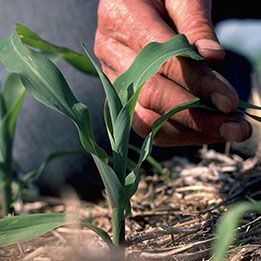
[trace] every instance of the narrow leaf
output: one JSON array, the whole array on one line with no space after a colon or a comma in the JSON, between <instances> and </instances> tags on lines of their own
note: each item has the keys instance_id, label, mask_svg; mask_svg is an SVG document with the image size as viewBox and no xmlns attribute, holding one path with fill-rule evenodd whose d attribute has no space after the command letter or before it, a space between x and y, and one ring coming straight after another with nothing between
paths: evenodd
<instances>
[{"instance_id":1,"label":"narrow leaf","mask_svg":"<svg viewBox=\"0 0 261 261\"><path fill-rule=\"evenodd\" d=\"M33 239L42 235L54 229L66 224L66 219L65 214L59 214L61 213L54 214L47 213L49 214L42 214L24 215L8 217L0 219L0 246L6 246L23 242Z\"/></svg>"},{"instance_id":2,"label":"narrow leaf","mask_svg":"<svg viewBox=\"0 0 261 261\"><path fill-rule=\"evenodd\" d=\"M198 55L193 49L184 35L179 35L164 43L151 43L144 47L140 53L137 56L135 60L126 72L119 76L114 83L115 88L120 91L120 97L124 105L128 99L128 91L129 90L125 89L133 84L134 93L141 86L153 75L159 70L161 65L168 60L174 56L180 56L189 57L198 60L204 59Z\"/></svg>"},{"instance_id":3,"label":"narrow leaf","mask_svg":"<svg viewBox=\"0 0 261 261\"><path fill-rule=\"evenodd\" d=\"M6 166L9 155L10 154L8 150L10 149L8 149L10 146L10 136L8 133L8 126L7 122L6 111L7 111L4 99L2 92L0 92L0 162L1 166L0 171L0 180L2 180L5 178L6 174Z\"/></svg>"},{"instance_id":4,"label":"narrow leaf","mask_svg":"<svg viewBox=\"0 0 261 261\"><path fill-rule=\"evenodd\" d=\"M101 229L91 224L90 222L86 221L82 221L81 224L85 227L91 230L97 234L99 236L106 242L109 247L112 247L113 245L113 243L109 235L108 234L108 233Z\"/></svg>"},{"instance_id":5,"label":"narrow leaf","mask_svg":"<svg viewBox=\"0 0 261 261\"><path fill-rule=\"evenodd\" d=\"M14 244L16 244L28 241L43 235L57 228L66 225L73 223L66 221L66 214L62 213L49 213L45 214L36 214L24 215L8 217L0 219L0 246L2 247ZM110 246L113 245L110 236L103 230L93 225L87 221L81 221L81 224L85 227L95 232L99 236Z\"/></svg>"},{"instance_id":6,"label":"narrow leaf","mask_svg":"<svg viewBox=\"0 0 261 261\"><path fill-rule=\"evenodd\" d=\"M71 91L66 81L61 73L56 66L43 55L27 49L22 43L15 31L10 38L4 39L0 39L0 59L3 63L8 71L19 74L25 87L34 97L36 99L47 106L52 108L68 116L76 125L79 131L79 135L84 148L89 152L101 158L106 162L108 160L106 152L98 146L94 138L91 126L91 122L89 112L87 107L79 102L77 100Z\"/></svg>"},{"instance_id":7,"label":"narrow leaf","mask_svg":"<svg viewBox=\"0 0 261 261\"><path fill-rule=\"evenodd\" d=\"M116 174L112 168L107 164L102 161L97 157L93 156L95 162L100 174L107 192L110 204L111 204L111 208L113 209L120 206L124 203L124 188Z\"/></svg>"},{"instance_id":8,"label":"narrow leaf","mask_svg":"<svg viewBox=\"0 0 261 261\"><path fill-rule=\"evenodd\" d=\"M139 169L141 165L147 158L150 155L153 143L154 138L157 133L162 125L170 118L174 115L174 114L186 109L193 108L202 108L206 109L213 110L212 108L208 107L201 102L199 98L194 99L179 105L175 107L163 115L153 123L151 132L148 135L145 139L142 146L139 161L136 166L131 173L126 176L125 181L125 192L127 196L125 196L129 199L134 195L138 187L138 183L140 178Z\"/></svg>"},{"instance_id":9,"label":"narrow leaf","mask_svg":"<svg viewBox=\"0 0 261 261\"><path fill-rule=\"evenodd\" d=\"M261 122L261 117L256 115L251 114L247 112L244 112L246 115L259 122Z\"/></svg>"},{"instance_id":10,"label":"narrow leaf","mask_svg":"<svg viewBox=\"0 0 261 261\"><path fill-rule=\"evenodd\" d=\"M112 122L115 122L118 115L122 107L121 101L114 87L111 83L110 81L93 59L91 57L88 53L84 45L82 45L85 52L90 61L91 61L97 72L103 85L104 90L106 95L110 112Z\"/></svg>"},{"instance_id":11,"label":"narrow leaf","mask_svg":"<svg viewBox=\"0 0 261 261\"><path fill-rule=\"evenodd\" d=\"M146 160L147 160L150 165L161 175L163 175L163 168L161 164L154 158L152 156L148 156ZM141 154L141 150L137 147L131 144L128 145L129 149L133 150L135 152L140 155Z\"/></svg>"},{"instance_id":12,"label":"narrow leaf","mask_svg":"<svg viewBox=\"0 0 261 261\"><path fill-rule=\"evenodd\" d=\"M177 55L189 57L196 59L202 59L193 49L184 35L180 35L165 43L151 43L143 48L127 71L117 78L114 84L115 88L118 92L122 101L123 107L119 114L115 123L114 130L115 150L120 155L117 155L121 163L119 167L121 167L117 173L122 183L125 176L123 169L126 170L128 146L128 140L133 116L139 93L143 84L154 74L157 72L162 64L172 57Z\"/></svg>"},{"instance_id":13,"label":"narrow leaf","mask_svg":"<svg viewBox=\"0 0 261 261\"><path fill-rule=\"evenodd\" d=\"M114 153L114 168L118 177L119 177L121 183L124 185L125 181L124 181L126 174L127 163L128 149L129 138L134 110L137 102L139 92L137 91L128 102L127 102L119 113L117 117L116 121L114 124L114 130L115 128L114 137L115 144Z\"/></svg>"},{"instance_id":14,"label":"narrow leaf","mask_svg":"<svg viewBox=\"0 0 261 261\"><path fill-rule=\"evenodd\" d=\"M17 118L19 114L22 105L25 97L26 91L20 78L17 74L10 74L6 79L3 85L3 87L2 91L6 106L7 110L7 112L6 116L8 119L8 130L10 134L10 136L13 136Z\"/></svg>"},{"instance_id":15,"label":"narrow leaf","mask_svg":"<svg viewBox=\"0 0 261 261\"><path fill-rule=\"evenodd\" d=\"M253 203L247 202L239 203L233 206L223 215L219 221L216 234L217 234L217 238L214 243L214 260L217 261L221 261L225 260L225 256L230 246L233 242L236 236L237 232L237 228L243 216L248 212L252 211L256 212L261 213L261 201Z\"/></svg>"},{"instance_id":16,"label":"narrow leaf","mask_svg":"<svg viewBox=\"0 0 261 261\"><path fill-rule=\"evenodd\" d=\"M239 102L239 108L246 109L250 109L261 110L261 107L256 105L254 105L245 101L241 100Z\"/></svg>"},{"instance_id":17,"label":"narrow leaf","mask_svg":"<svg viewBox=\"0 0 261 261\"><path fill-rule=\"evenodd\" d=\"M12 148L15 127L18 115L24 100L25 94L25 90L21 81L19 77L14 74L10 74L7 78L4 83L3 87L0 93L0 163L2 167L0 171L0 179L11 179Z\"/></svg>"},{"instance_id":18,"label":"narrow leaf","mask_svg":"<svg viewBox=\"0 0 261 261\"><path fill-rule=\"evenodd\" d=\"M175 107L163 115L153 123L151 132L149 134L144 141L141 149L141 153L139 161L139 165L148 157L151 151L154 137L157 133L162 125L175 114L183 110L191 108L205 108L203 109L209 108L203 104L202 103L198 97L194 99L179 105ZM212 110L212 107L208 109Z\"/></svg>"},{"instance_id":19,"label":"narrow leaf","mask_svg":"<svg viewBox=\"0 0 261 261\"><path fill-rule=\"evenodd\" d=\"M82 150L74 150L70 151L61 151L52 153L42 162L38 168L29 172L25 174L20 177L20 182L27 184L28 182L32 182L36 180L40 177L47 166L52 161L65 156L69 156L79 154L84 154L86 153Z\"/></svg>"},{"instance_id":20,"label":"narrow leaf","mask_svg":"<svg viewBox=\"0 0 261 261\"><path fill-rule=\"evenodd\" d=\"M17 33L20 37L23 43L35 48L36 48L49 53L60 54L64 60L65 60L70 64L79 70L87 74L96 75L97 75L96 71L91 62L87 57L82 54L79 53L69 49L69 48L57 46L46 41L39 37L36 33L32 31L27 27L23 25L19 24L16 24L16 31Z\"/></svg>"},{"instance_id":21,"label":"narrow leaf","mask_svg":"<svg viewBox=\"0 0 261 261\"><path fill-rule=\"evenodd\" d=\"M135 194L138 188L138 186L140 179L140 167L139 165L135 165L137 166L126 176L125 181L125 190L126 200L125 207L128 207L131 197ZM126 210L127 212L131 212L127 209Z\"/></svg>"},{"instance_id":22,"label":"narrow leaf","mask_svg":"<svg viewBox=\"0 0 261 261\"><path fill-rule=\"evenodd\" d=\"M108 135L110 141L111 147L114 151L115 147L115 143L113 133L113 125L109 109L107 100L105 100L104 105L104 112L103 117L104 115L104 120L106 127L106 128Z\"/></svg>"}]
</instances>

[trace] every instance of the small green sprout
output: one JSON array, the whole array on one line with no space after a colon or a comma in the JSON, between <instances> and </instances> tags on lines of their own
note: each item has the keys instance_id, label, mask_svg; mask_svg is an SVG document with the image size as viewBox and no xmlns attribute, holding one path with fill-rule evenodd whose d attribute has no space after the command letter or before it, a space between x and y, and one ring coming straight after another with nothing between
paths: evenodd
<instances>
[{"instance_id":1,"label":"small green sprout","mask_svg":"<svg viewBox=\"0 0 261 261\"><path fill-rule=\"evenodd\" d=\"M8 71L19 76L25 88L35 99L49 107L65 115L73 121L78 131L80 140L84 149L91 154L100 174L104 184L112 214L112 241L106 232L86 223L84 224L106 240L109 245L118 246L124 246L125 238L125 218L131 213L131 198L136 193L140 177L140 170L142 163L150 156L154 137L165 122L176 113L189 108L199 108L209 110L216 110L204 104L197 98L175 107L155 121L149 134L145 139L141 148L139 160L132 169L128 172L128 157L129 139L134 111L140 91L144 83L159 70L162 64L174 56L182 56L197 60L203 60L193 49L184 35L179 35L165 43L151 43L143 48L127 71L118 77L113 85L96 63L89 57L101 80L106 96L104 115L107 131L113 153L111 160L113 164L109 163L109 155L97 143L94 136L88 108L76 99L64 77L55 65L42 54L27 48L23 45L24 38L15 30L9 38L0 39L0 59ZM26 229L33 226L30 222L34 217L27 216L27 224L15 217L20 226ZM47 228L33 235L35 236L50 231L51 225ZM65 224L64 217L60 215L59 226ZM13 238L12 243L29 239L21 236L16 242ZM241 108L250 107L248 103L240 103ZM9 230L5 230L5 237L8 238ZM261 109L259 106L254 109ZM6 239L5 244L9 243Z\"/></svg>"}]
</instances>

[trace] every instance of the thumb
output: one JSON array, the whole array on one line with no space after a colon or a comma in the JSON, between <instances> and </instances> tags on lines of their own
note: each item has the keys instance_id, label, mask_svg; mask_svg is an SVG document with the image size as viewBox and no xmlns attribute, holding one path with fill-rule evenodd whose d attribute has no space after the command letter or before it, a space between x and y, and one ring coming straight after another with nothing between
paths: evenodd
<instances>
[{"instance_id":1,"label":"thumb","mask_svg":"<svg viewBox=\"0 0 261 261\"><path fill-rule=\"evenodd\" d=\"M200 55L206 59L210 61L218 62L223 60L225 55L224 50L220 44L217 39L211 19L211 14L212 0L165 0L167 11L175 26L178 33L182 33L186 35L190 43L194 45L197 49Z\"/></svg>"}]
</instances>

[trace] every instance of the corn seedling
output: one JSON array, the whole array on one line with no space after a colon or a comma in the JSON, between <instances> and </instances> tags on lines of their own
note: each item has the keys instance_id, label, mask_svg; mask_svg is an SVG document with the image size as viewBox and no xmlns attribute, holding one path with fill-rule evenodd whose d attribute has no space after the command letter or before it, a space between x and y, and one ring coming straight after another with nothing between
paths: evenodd
<instances>
[{"instance_id":1,"label":"corn seedling","mask_svg":"<svg viewBox=\"0 0 261 261\"><path fill-rule=\"evenodd\" d=\"M242 218L246 213L251 212L255 212L261 214L261 201L256 201L250 200L252 201L238 203L234 205L225 212L220 219L217 228L216 235L216 239L214 243L213 254L215 261L221 261L225 260L226 253L231 245L235 239L238 231L239 231L238 226Z\"/></svg>"},{"instance_id":2,"label":"corn seedling","mask_svg":"<svg viewBox=\"0 0 261 261\"><path fill-rule=\"evenodd\" d=\"M118 77L113 85L96 63L89 57L101 80L106 96L104 111L104 118L108 135L113 153L112 158L112 164L109 163L109 156L97 143L94 136L88 108L76 99L62 74L54 64L42 54L27 48L22 44L23 40L16 29L9 38L0 40L0 59L8 71L17 75L21 80L25 88L35 99L49 107L65 115L73 121L78 130L80 140L84 149L92 155L104 184L112 214L112 241L106 232L86 222L82 224L97 232L109 245L118 246L124 246L125 238L125 218L130 214L131 208L130 200L137 190L140 177L140 166L147 159L151 152L154 137L165 122L176 113L189 108L197 108L209 110L216 110L204 104L197 98L180 105L172 109L155 121L149 134L145 139L141 148L138 162L133 167L131 171L127 171L129 138L133 116L139 93L144 83L157 72L162 64L174 56L180 56L198 60L203 60L192 48L184 35L179 35L165 43L151 43L143 48L127 71ZM14 243L33 238L51 230L55 227L66 225L64 214L48 214L44 220L40 216L14 217L3 219L0 223L0 245ZM42 223L41 229L34 228L34 234L29 236L26 231L37 223L40 218ZM251 106L256 110L261 108L241 101L239 109L243 109ZM19 233L19 237L14 238L15 228ZM55 218L53 222L48 221L49 217ZM259 120L256 116L249 115Z\"/></svg>"},{"instance_id":3,"label":"corn seedling","mask_svg":"<svg viewBox=\"0 0 261 261\"><path fill-rule=\"evenodd\" d=\"M42 164L36 169L22 175L16 176L13 175L13 157L12 159L13 143L15 132L16 122L22 105L26 94L26 91L20 78L17 74L9 74L2 87L0 93L0 185L2 193L2 211L4 216L6 216L12 212L12 205L21 195L24 189L30 183L36 180L43 172L48 163L60 157L68 155L83 153L83 151L63 151L50 154ZM17 192L13 194L12 185L17 184Z\"/></svg>"},{"instance_id":4,"label":"corn seedling","mask_svg":"<svg viewBox=\"0 0 261 261\"><path fill-rule=\"evenodd\" d=\"M26 90L19 76L15 73L11 73L7 77L0 91L0 183L2 194L2 211L4 216L8 215L12 209L12 205L20 196L24 188L31 182L37 179L43 172L47 164L57 158L68 155L83 153L83 151L69 151L57 152L50 154L42 164L36 169L17 177L13 175L13 170L12 165L13 161L12 156L12 150L16 124L17 119L26 94ZM16 28L17 33L24 42L35 48L38 48L44 55L48 57L54 62L63 59L79 70L87 74L93 75L97 74L89 59L85 56L69 49L64 47L60 47L50 44L39 37L33 32L26 27L18 24ZM12 186L15 182L18 186L18 190L16 194L12 193Z\"/></svg>"},{"instance_id":5,"label":"corn seedling","mask_svg":"<svg viewBox=\"0 0 261 261\"><path fill-rule=\"evenodd\" d=\"M1 90L0 95L0 181L2 193L3 203L2 210L3 208L3 214L6 215L10 213L12 202L12 190L11 188L13 180L12 165L12 150L13 138L15 130L16 120L18 115L25 96L25 90L21 81L19 77L15 74L11 74L6 80Z\"/></svg>"},{"instance_id":6,"label":"corn seedling","mask_svg":"<svg viewBox=\"0 0 261 261\"><path fill-rule=\"evenodd\" d=\"M0 154L1 170L0 178L3 203L2 211L4 216L8 215L12 209L12 205L19 197L20 199L23 191L28 185L30 183L36 180L41 176L49 162L61 157L76 154L81 154L85 152L83 150L63 151L50 154L42 164L38 168L27 173L16 176L13 175L12 160L12 150L17 118L25 97L26 91L20 78L17 74L9 74L0 92L1 100L1 105L0 109L1 117L1 124L0 129L1 133L0 148L1 146ZM39 49L39 51L53 62L55 63L62 59L66 61L72 66L86 74L90 75L97 76L97 73L89 58L88 60L85 55L78 53L65 47L54 45L44 40L25 26L18 24L16 27L16 31L23 43L31 46L31 47ZM161 172L161 165L151 157L148 157L147 161L159 171L157 172ZM18 189L16 193L12 193L12 184L16 184ZM131 149L139 152L138 148L132 146ZM129 159L128 164L133 166L133 164Z\"/></svg>"}]
</instances>

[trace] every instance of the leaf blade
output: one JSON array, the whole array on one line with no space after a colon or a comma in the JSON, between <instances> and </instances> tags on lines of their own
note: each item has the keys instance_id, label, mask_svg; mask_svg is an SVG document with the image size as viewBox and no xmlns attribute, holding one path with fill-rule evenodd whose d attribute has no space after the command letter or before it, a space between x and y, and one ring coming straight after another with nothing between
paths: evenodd
<instances>
[{"instance_id":1,"label":"leaf blade","mask_svg":"<svg viewBox=\"0 0 261 261\"><path fill-rule=\"evenodd\" d=\"M141 86L153 75L157 72L162 64L174 56L180 56L189 57L198 60L202 60L203 58L197 54L189 43L184 35L179 35L164 43L158 43L154 42L147 45L142 50L137 56L132 64L126 72L121 75L115 80L114 85L117 90L118 90L123 104L127 103L128 97L128 90L124 89L124 86L131 86L133 83L134 92Z\"/></svg>"},{"instance_id":2,"label":"leaf blade","mask_svg":"<svg viewBox=\"0 0 261 261\"><path fill-rule=\"evenodd\" d=\"M232 243L237 233L236 234L236 229L240 221L244 214L250 211L254 211L260 213L261 213L261 202L259 201L254 203L246 202L239 203L231 207L231 209L223 215L219 221L219 222L216 233L217 234L217 238L214 242L214 246L213 250L214 254L214 260L217 261L223 261L225 257L225 255L229 247Z\"/></svg>"},{"instance_id":3,"label":"leaf blade","mask_svg":"<svg viewBox=\"0 0 261 261\"><path fill-rule=\"evenodd\" d=\"M96 143L91 126L91 121L88 108L77 100L70 89L68 84L61 73L56 66L43 55L34 51L27 49L22 43L16 32L14 32L8 39L0 39L0 59L3 63L8 71L19 74L25 87L34 97L36 99L47 106L69 117L76 125L78 129L80 138L84 148L89 152L102 158L106 162L108 159L106 152Z\"/></svg>"},{"instance_id":4,"label":"leaf blade","mask_svg":"<svg viewBox=\"0 0 261 261\"><path fill-rule=\"evenodd\" d=\"M93 75L97 75L96 71L92 64L90 60L87 59L87 57L66 47L62 47L52 44L45 40L44 40L38 36L35 32L31 31L28 27L25 26L20 24L16 24L16 31L17 33L20 37L23 43L46 52L51 53L61 54L62 58L77 69L87 74Z\"/></svg>"},{"instance_id":5,"label":"leaf blade","mask_svg":"<svg viewBox=\"0 0 261 261\"><path fill-rule=\"evenodd\" d=\"M27 241L40 236L54 229L66 224L65 215L60 213L54 214L47 213L49 214L42 214L26 215L16 216L4 218L0 220L0 246L5 246L22 242Z\"/></svg>"},{"instance_id":6,"label":"leaf blade","mask_svg":"<svg viewBox=\"0 0 261 261\"><path fill-rule=\"evenodd\" d=\"M124 188L115 172L114 171L108 164L106 164L97 157L93 156L95 162L100 174L107 192L110 204L112 209L119 207L124 203Z\"/></svg>"}]
</instances>

